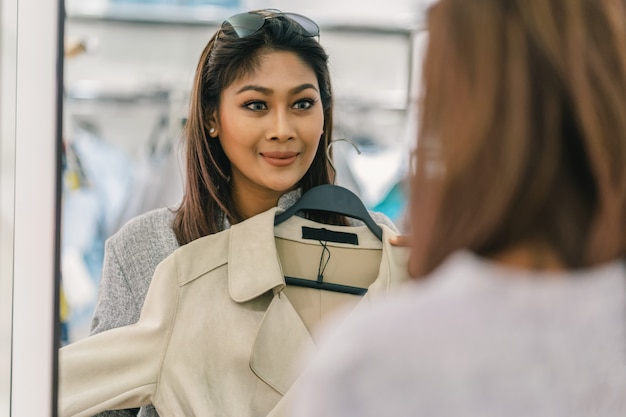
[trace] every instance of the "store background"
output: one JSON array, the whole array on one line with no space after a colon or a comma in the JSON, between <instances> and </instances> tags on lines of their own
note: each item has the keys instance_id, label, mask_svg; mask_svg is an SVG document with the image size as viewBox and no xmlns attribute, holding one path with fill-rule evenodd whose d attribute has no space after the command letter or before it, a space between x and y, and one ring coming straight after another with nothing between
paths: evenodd
<instances>
[{"instance_id":1,"label":"store background","mask_svg":"<svg viewBox=\"0 0 626 417\"><path fill-rule=\"evenodd\" d=\"M182 179L180 134L186 113L188 96L197 60L208 39L224 18L241 11L269 8L304 14L315 20L321 27L320 41L329 53L335 99L335 139L347 139L333 144L338 183L354 191L370 208L384 212L402 228L405 199L403 180L408 169L410 145L415 135L414 116L424 33L422 29L423 16L428 0L351 1L166 0L80 0L66 2L64 89L64 132L63 212L61 268L64 299L62 316L66 343L87 336L93 311L102 262L104 240L132 217L156 207L177 205L182 192Z\"/></svg>"}]
</instances>

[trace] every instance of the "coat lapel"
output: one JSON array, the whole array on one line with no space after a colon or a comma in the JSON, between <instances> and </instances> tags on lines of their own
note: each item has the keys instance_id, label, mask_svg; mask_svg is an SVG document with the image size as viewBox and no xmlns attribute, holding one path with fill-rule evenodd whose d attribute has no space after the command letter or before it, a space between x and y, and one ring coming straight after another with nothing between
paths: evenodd
<instances>
[{"instance_id":1,"label":"coat lapel","mask_svg":"<svg viewBox=\"0 0 626 417\"><path fill-rule=\"evenodd\" d=\"M282 290L286 287L274 239L274 219L276 207L231 227L230 232L229 257L229 290L231 298L238 303L247 302L269 291L273 291L274 296L261 322L250 357L250 368L258 377L278 392L284 395L300 372L303 361L300 356L314 347L313 340L306 327Z\"/></svg>"},{"instance_id":2,"label":"coat lapel","mask_svg":"<svg viewBox=\"0 0 626 417\"><path fill-rule=\"evenodd\" d=\"M257 335L250 360L250 366L253 372L266 383L283 395L287 392L303 369L304 357L312 352L315 348L312 338L304 324L284 293L276 292L272 301L265 314Z\"/></svg>"},{"instance_id":3,"label":"coat lapel","mask_svg":"<svg viewBox=\"0 0 626 417\"><path fill-rule=\"evenodd\" d=\"M274 238L274 214L277 208L273 208L230 227L229 255L228 255L229 275L228 279L230 296L236 302L241 303L251 300L275 288L283 289L285 284Z\"/></svg>"}]
</instances>

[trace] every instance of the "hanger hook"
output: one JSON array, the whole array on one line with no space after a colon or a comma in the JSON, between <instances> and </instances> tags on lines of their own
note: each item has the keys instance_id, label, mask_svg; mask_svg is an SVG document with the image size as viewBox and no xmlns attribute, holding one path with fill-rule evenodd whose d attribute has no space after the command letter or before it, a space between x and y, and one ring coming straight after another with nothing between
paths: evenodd
<instances>
[{"instance_id":1,"label":"hanger hook","mask_svg":"<svg viewBox=\"0 0 626 417\"><path fill-rule=\"evenodd\" d=\"M340 139L335 139L329 142L326 149L326 155L327 159L333 170L336 174L336 169L333 163L332 159L330 155L330 150L331 146L337 142L342 141L346 142L352 145L358 154L361 154L361 150L359 148L355 143L350 140L343 138L338 138Z\"/></svg>"}]
</instances>

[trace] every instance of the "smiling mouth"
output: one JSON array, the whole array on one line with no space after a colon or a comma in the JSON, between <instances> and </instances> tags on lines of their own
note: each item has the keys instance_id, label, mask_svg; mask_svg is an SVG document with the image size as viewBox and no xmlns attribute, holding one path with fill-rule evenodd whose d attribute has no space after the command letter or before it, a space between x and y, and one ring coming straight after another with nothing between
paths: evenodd
<instances>
[{"instance_id":1,"label":"smiling mouth","mask_svg":"<svg viewBox=\"0 0 626 417\"><path fill-rule=\"evenodd\" d=\"M264 152L260 154L264 160L271 165L278 167L282 167L287 166L293 163L297 159L298 153L296 152Z\"/></svg>"}]
</instances>

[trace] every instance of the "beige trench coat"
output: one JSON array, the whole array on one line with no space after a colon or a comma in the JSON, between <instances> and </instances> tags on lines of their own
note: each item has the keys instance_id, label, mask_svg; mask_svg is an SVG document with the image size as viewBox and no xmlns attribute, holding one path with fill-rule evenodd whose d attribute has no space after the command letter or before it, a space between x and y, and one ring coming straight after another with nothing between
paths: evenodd
<instances>
[{"instance_id":1,"label":"beige trench coat","mask_svg":"<svg viewBox=\"0 0 626 417\"><path fill-rule=\"evenodd\" d=\"M355 251L377 249L383 251L377 276L356 308L385 297L407 279L406 268L407 255L406 248L392 247L388 239L395 233L383 224L383 242L377 241L365 226L352 227L323 225L296 216L275 227L273 221L278 209L274 208L219 233L196 240L178 249L157 267L140 318L136 324L106 331L61 348L59 359L59 417L90 416L105 410L131 408L152 403L161 417L219 416L254 417L282 415L281 400L303 369L305 356L315 349L310 333L284 292L285 282L275 242L275 236L306 244L302 238L302 225L358 234L358 247L337 243L329 246L346 246Z\"/></svg>"}]
</instances>

